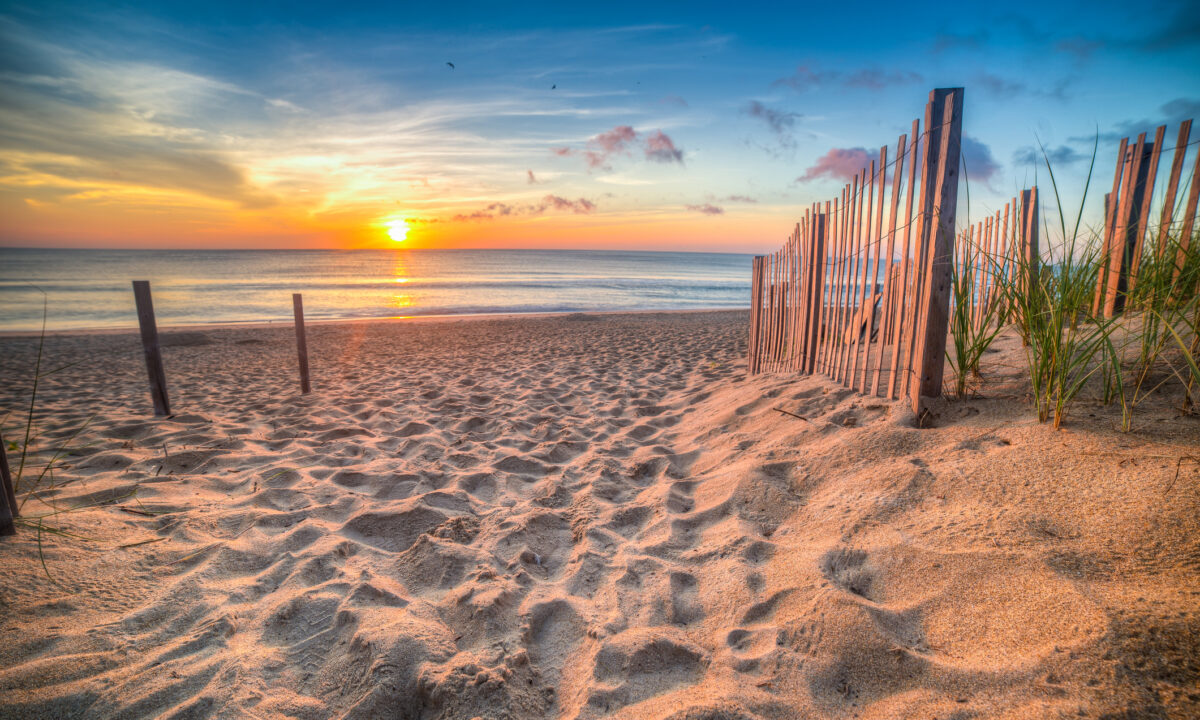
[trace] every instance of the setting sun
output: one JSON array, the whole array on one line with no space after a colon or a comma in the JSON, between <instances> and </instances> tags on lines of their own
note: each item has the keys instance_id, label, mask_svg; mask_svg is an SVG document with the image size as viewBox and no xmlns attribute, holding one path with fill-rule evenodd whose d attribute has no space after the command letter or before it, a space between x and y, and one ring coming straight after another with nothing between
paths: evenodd
<instances>
[{"instance_id":1,"label":"setting sun","mask_svg":"<svg viewBox=\"0 0 1200 720\"><path fill-rule=\"evenodd\" d=\"M409 229L405 219L400 219L388 222L386 226L388 235L391 240L395 242L403 242L407 237Z\"/></svg>"}]
</instances>

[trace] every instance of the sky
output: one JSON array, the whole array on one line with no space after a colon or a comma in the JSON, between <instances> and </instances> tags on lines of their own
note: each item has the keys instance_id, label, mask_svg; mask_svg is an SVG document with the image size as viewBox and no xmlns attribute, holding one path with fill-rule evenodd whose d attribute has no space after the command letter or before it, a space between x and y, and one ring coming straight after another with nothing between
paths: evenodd
<instances>
[{"instance_id":1,"label":"sky","mask_svg":"<svg viewBox=\"0 0 1200 720\"><path fill-rule=\"evenodd\" d=\"M964 87L964 159L970 188L960 192L959 224L995 209L1030 183L1049 188L1042 150L1051 158L1063 205L1071 215L1079 208L1094 146L1098 155L1084 216L1095 223L1113 171L1118 138L1166 123L1173 140L1180 119L1200 117L1200 3L1055 2L989 4L779 3L337 3L67 3L0 1L0 246L203 248L533 247L760 252L779 246L807 205L835 197L851 172L910 129L934 87Z\"/></svg>"}]
</instances>

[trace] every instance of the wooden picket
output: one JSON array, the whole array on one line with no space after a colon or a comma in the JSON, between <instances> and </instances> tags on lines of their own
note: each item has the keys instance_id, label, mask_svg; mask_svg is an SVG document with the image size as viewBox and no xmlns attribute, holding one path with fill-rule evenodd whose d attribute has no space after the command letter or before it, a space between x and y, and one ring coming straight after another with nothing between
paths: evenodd
<instances>
[{"instance_id":1,"label":"wooden picket","mask_svg":"<svg viewBox=\"0 0 1200 720\"><path fill-rule=\"evenodd\" d=\"M1187 201L1176 218L1178 192L1188 146L1192 119L1181 123L1174 149L1173 159L1164 194L1158 228L1153 231L1149 226L1151 208L1167 127L1159 126L1150 142L1142 132L1133 143L1127 138L1120 140L1112 190L1105 197L1105 225L1102 237L1102 262L1093 299L1093 312L1110 318L1123 311L1126 296L1135 289L1148 237L1154 237L1152 251L1157 258L1165 251L1168 237L1177 231L1178 243L1176 273L1181 268L1194 231L1200 190L1200 153L1197 153Z\"/></svg>"}]
</instances>

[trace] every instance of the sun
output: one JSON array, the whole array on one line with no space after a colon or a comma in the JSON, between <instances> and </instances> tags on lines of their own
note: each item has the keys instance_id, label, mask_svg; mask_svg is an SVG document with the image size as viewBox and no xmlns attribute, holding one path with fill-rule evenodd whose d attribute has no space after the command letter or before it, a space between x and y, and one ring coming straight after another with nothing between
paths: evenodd
<instances>
[{"instance_id":1,"label":"sun","mask_svg":"<svg viewBox=\"0 0 1200 720\"><path fill-rule=\"evenodd\" d=\"M402 242L406 240L409 230L406 220L404 218L388 222L385 226L387 229L387 233L390 239L395 242Z\"/></svg>"}]
</instances>

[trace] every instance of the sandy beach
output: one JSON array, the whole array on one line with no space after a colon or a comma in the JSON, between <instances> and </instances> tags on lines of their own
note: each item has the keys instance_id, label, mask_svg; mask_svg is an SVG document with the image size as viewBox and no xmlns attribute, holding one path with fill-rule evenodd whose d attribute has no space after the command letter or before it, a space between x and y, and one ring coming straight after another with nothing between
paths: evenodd
<instances>
[{"instance_id":1,"label":"sandy beach","mask_svg":"<svg viewBox=\"0 0 1200 720\"><path fill-rule=\"evenodd\" d=\"M299 395L292 327L216 327L163 333L164 356L174 416L153 418L139 342L134 333L63 334L46 338L46 368L70 367L42 379L36 430L51 446L77 434L45 500L73 510L44 520L85 540L21 530L0 542L0 718L407 718L411 719L636 718L691 720L814 718L1195 718L1200 711L1200 421L1153 401L1139 410L1133 431L1120 433L1119 410L1080 401L1061 432L1037 422L1027 403L1021 344L1006 333L983 362L982 398L937 402L932 429L916 429L905 403L864 398L821 377L746 376L747 312L687 312L312 324L307 331L315 392ZM0 337L0 401L10 429L27 408L37 338ZM26 517L51 511L35 499L24 506Z\"/></svg>"}]
</instances>

